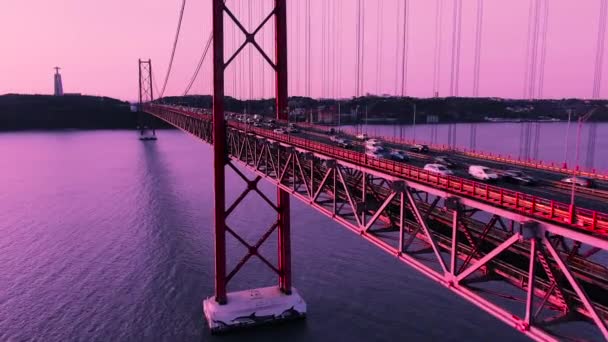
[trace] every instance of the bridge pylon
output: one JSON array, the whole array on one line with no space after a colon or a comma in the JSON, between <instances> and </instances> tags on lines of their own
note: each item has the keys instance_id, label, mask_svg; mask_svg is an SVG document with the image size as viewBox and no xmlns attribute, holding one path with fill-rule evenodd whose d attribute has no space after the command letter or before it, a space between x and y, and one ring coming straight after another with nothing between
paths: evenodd
<instances>
[{"instance_id":1,"label":"bridge pylon","mask_svg":"<svg viewBox=\"0 0 608 342\"><path fill-rule=\"evenodd\" d=\"M277 199L275 204L256 186L261 177L249 179L234 165L229 161L227 154L226 129L224 106L224 76L226 68L242 50L245 45L250 44L256 49L276 72L276 107L277 119L287 119L288 114L287 73L287 31L286 0L274 0L274 7L255 30L248 32L223 0L212 0L213 54L213 97L212 132L214 163L214 235L215 257L215 295L203 300L203 308L206 319L212 333L224 331L230 329L304 317L306 313L306 304L292 285L290 227L290 206L289 193L277 186ZM226 223L226 219L248 194L252 192L256 193L277 212L277 219L262 235L255 244L250 244ZM278 275L278 284L274 286L227 293L227 284L254 255ZM227 59L224 58L224 15L230 18L243 32L246 38L242 46ZM225 194L226 176L225 172L227 166L246 182L247 187L231 206L226 209ZM256 35L274 16L276 52L274 62L255 41ZM247 253L230 272L227 272L226 259L227 252L226 239L227 233L246 247ZM277 232L278 264L273 266L260 252L260 247L275 231Z\"/></svg>"},{"instance_id":2,"label":"bridge pylon","mask_svg":"<svg viewBox=\"0 0 608 342\"><path fill-rule=\"evenodd\" d=\"M139 90L138 117L137 129L139 132L139 139L144 141L149 140L156 140L154 121L151 116L145 113L142 108L143 104L151 102L154 100L152 69L151 59L145 60L138 59L139 81Z\"/></svg>"}]
</instances>

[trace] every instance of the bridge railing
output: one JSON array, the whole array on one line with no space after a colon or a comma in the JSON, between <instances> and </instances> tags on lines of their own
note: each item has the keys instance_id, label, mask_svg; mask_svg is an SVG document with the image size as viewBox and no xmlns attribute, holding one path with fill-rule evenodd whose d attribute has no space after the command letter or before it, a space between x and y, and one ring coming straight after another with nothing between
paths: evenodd
<instances>
[{"instance_id":1,"label":"bridge railing","mask_svg":"<svg viewBox=\"0 0 608 342\"><path fill-rule=\"evenodd\" d=\"M265 129L254 127L248 124L230 121L227 125L245 132L253 133L265 138L284 143L310 151L386 173L408 180L412 180L465 197L472 198L500 207L521 213L523 215L557 223L586 231L593 234L608 235L608 214L582 208L573 208L567 204L500 187L455 176L446 176L433 173L411 165L395 161L367 156L366 154L287 134L276 133ZM165 106L165 108L180 114L197 118L203 120L210 120L210 116L206 114L198 114Z\"/></svg>"},{"instance_id":2,"label":"bridge railing","mask_svg":"<svg viewBox=\"0 0 608 342\"><path fill-rule=\"evenodd\" d=\"M402 145L426 144L432 149L437 151L456 152L470 157L503 163L506 163L523 167L560 173L565 174L571 174L575 173L580 176L592 178L600 180L608 181L608 173L604 172L599 172L595 169L581 169L578 165L573 169L564 164L531 159L527 159L523 160L514 158L510 155L505 155L468 149L460 147L452 147L440 144L430 144L419 140L407 139L402 139L398 137L379 135L374 135L370 137L393 143ZM355 136L355 131L351 129L347 129L348 134ZM321 126L308 124L308 127L319 129Z\"/></svg>"}]
</instances>

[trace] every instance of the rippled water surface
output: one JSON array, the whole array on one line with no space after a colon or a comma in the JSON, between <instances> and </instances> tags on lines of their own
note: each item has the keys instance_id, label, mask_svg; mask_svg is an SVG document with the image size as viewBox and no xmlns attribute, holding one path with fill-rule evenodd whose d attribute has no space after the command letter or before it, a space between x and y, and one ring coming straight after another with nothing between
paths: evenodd
<instances>
[{"instance_id":1,"label":"rippled water surface","mask_svg":"<svg viewBox=\"0 0 608 342\"><path fill-rule=\"evenodd\" d=\"M162 131L157 142L140 142L132 131L95 131L91 132L68 132L4 133L0 135L0 341L281 341L395 341L403 338L412 341L514 341L526 340L512 329L451 294L445 289L294 199L292 213L294 283L308 303L309 317L303 322L243 332L213 338L205 328L200 302L213 291L212 197L211 148L177 131ZM272 213L261 201L251 196L228 222L251 242L273 221ZM272 284L275 279L260 262L254 262L235 278L232 290ZM231 173L227 202L232 202L244 184ZM229 269L245 252L235 240L230 240ZM272 260L277 256L271 240L261 252ZM263 183L265 190L272 195L272 189Z\"/></svg>"}]
</instances>

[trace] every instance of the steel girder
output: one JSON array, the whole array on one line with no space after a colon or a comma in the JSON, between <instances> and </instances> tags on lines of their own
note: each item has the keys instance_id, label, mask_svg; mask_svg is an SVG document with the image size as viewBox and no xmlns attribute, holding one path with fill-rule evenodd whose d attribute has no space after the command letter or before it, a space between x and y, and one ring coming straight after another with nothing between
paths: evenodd
<instances>
[{"instance_id":1,"label":"steel girder","mask_svg":"<svg viewBox=\"0 0 608 342\"><path fill-rule=\"evenodd\" d=\"M227 133L227 153L232 162L246 168L354 232L492 315L536 340L551 341L582 331L568 329L568 323L574 320L585 320L598 328L600 337L608 338L606 323L608 311L605 295L608 284L606 265L589 260L588 255L608 249L604 240L567 229L493 207L470 198L455 196L416 182L403 180L390 175L272 140L245 130L229 127ZM185 115L172 110L162 111L157 108L149 112L210 143L209 124L203 117ZM478 285L491 285L497 279L513 286L506 294ZM515 313L511 303L505 306L504 299L524 304ZM511 223L512 230L507 229L503 221Z\"/></svg>"}]
</instances>

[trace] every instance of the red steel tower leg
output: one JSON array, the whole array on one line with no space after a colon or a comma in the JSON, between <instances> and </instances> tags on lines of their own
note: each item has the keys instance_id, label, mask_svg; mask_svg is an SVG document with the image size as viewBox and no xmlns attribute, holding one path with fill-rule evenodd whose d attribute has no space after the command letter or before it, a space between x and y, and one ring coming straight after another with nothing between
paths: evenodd
<instances>
[{"instance_id":1,"label":"red steel tower leg","mask_svg":"<svg viewBox=\"0 0 608 342\"><path fill-rule=\"evenodd\" d=\"M276 59L276 109L277 119L282 120L288 120L289 111L288 106L288 86L287 51L287 29L286 6L286 0L275 0L275 19ZM278 234L279 262L279 286L282 291L287 294L291 294L291 271L290 226L290 202L289 193L277 187L277 202L279 210L278 219Z\"/></svg>"},{"instance_id":2,"label":"red steel tower leg","mask_svg":"<svg viewBox=\"0 0 608 342\"><path fill-rule=\"evenodd\" d=\"M214 203L215 271L215 296L203 300L203 310L211 331L214 332L251 325L304 317L306 313L306 304L292 285L291 264L290 219L290 202L289 193L277 187L277 205L256 187L260 177L249 179L228 158L226 125L224 117L224 71L247 44L251 44L276 72L276 118L284 121L288 118L287 45L286 0L274 0L274 8L260 23L258 27L250 32L242 25L223 0L213 0L212 16L213 20L213 121L212 136L214 155ZM266 231L254 245L239 235L238 231L226 223L226 219L249 193L256 193L277 211L277 220ZM278 286L264 287L227 293L227 285L251 257L256 257L277 274L279 279ZM246 41L225 61L223 34L224 14L245 34ZM247 183L247 188L226 210L225 195L225 166L228 166ZM262 48L255 40L255 35L275 16L276 54L274 63ZM232 236L246 248L246 255L227 273L227 252L226 239L227 235ZM260 247L275 230L277 230L278 254L278 265L274 265L265 258L260 251ZM243 321L243 317L273 317L262 321L251 319ZM246 1L250 7L253 2Z\"/></svg>"},{"instance_id":3,"label":"red steel tower leg","mask_svg":"<svg viewBox=\"0 0 608 342\"><path fill-rule=\"evenodd\" d=\"M226 163L225 144L224 99L224 64L223 31L223 0L213 0L212 8L213 44L213 128L212 136L213 140L214 170L214 229L215 269L215 300L220 304L225 304L227 300L226 289L226 245L225 206L225 167Z\"/></svg>"}]
</instances>

